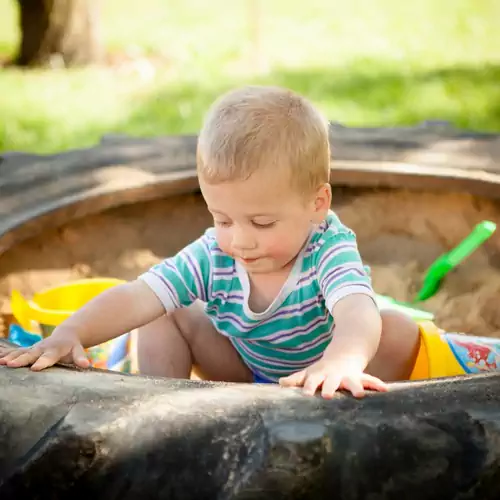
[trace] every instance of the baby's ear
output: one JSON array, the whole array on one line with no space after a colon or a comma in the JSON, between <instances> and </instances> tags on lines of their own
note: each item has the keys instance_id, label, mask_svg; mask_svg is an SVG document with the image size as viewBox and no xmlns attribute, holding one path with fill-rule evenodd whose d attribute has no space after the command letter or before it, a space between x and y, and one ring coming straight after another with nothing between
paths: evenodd
<instances>
[{"instance_id":1,"label":"baby's ear","mask_svg":"<svg viewBox=\"0 0 500 500\"><path fill-rule=\"evenodd\" d=\"M329 183L325 183L317 190L314 201L313 218L312 222L317 223L321 223L326 217L331 205L332 195L331 186Z\"/></svg>"}]
</instances>

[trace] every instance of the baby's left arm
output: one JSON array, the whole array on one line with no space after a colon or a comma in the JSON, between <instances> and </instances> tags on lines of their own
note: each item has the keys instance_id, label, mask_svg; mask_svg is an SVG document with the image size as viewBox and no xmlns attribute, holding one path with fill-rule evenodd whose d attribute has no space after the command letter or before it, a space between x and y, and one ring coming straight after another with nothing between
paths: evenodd
<instances>
[{"instance_id":1,"label":"baby's left arm","mask_svg":"<svg viewBox=\"0 0 500 500\"><path fill-rule=\"evenodd\" d=\"M368 295L354 294L345 297L337 302L332 312L335 319L335 326L333 338L324 353L323 358L336 362L346 363L362 373L377 351L381 336L381 317L379 311L372 298Z\"/></svg>"},{"instance_id":2,"label":"baby's left arm","mask_svg":"<svg viewBox=\"0 0 500 500\"><path fill-rule=\"evenodd\" d=\"M381 318L375 302L375 294L373 290L368 268L363 264L358 248L355 233L346 227L344 227L329 238L318 252L316 267L321 291L325 299L326 306L334 318L334 333L331 343L325 352L325 357L337 360L342 359L349 359L351 364L363 371L377 350L381 334Z\"/></svg>"},{"instance_id":3,"label":"baby's left arm","mask_svg":"<svg viewBox=\"0 0 500 500\"><path fill-rule=\"evenodd\" d=\"M303 386L306 393L313 394L321 385L323 397L331 397L340 388L348 390L355 396L363 396L365 388L386 391L386 385L378 379L363 372L377 351L381 336L381 317L375 302L369 274L363 265L358 250L354 233L346 228L346 230L338 232L319 250L316 267L321 291L325 299L326 306L334 318L334 330L332 339L321 359L306 369L280 380L281 384L287 386Z\"/></svg>"},{"instance_id":4,"label":"baby's left arm","mask_svg":"<svg viewBox=\"0 0 500 500\"><path fill-rule=\"evenodd\" d=\"M365 369L376 353L380 342L382 329L382 320L377 306L371 296L363 294L353 294L345 297L336 303L332 312L335 319L335 327L333 336L320 361L321 370L325 378L322 385L322 397L331 397L339 387L347 390L357 397L363 397L366 388L382 391L388 390L386 384L377 378L365 373ZM308 388L304 385L306 392Z\"/></svg>"},{"instance_id":5,"label":"baby's left arm","mask_svg":"<svg viewBox=\"0 0 500 500\"><path fill-rule=\"evenodd\" d=\"M300 371L280 380L280 384L286 386L303 386L305 394L313 395L320 386L323 398L331 398L338 389L344 389L350 392L356 397L363 397L366 389L386 391L387 387L385 383L364 371L376 352L381 338L381 319L378 309L370 296L362 294L353 294L345 297L337 302L334 309L335 323L333 338L320 359L304 370Z\"/></svg>"}]
</instances>

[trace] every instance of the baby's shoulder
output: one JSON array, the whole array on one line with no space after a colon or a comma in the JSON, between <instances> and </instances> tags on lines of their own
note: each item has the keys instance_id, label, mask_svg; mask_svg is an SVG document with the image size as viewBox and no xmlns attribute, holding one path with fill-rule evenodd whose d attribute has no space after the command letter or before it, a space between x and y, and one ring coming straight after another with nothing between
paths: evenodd
<instances>
[{"instance_id":1,"label":"baby's shoulder","mask_svg":"<svg viewBox=\"0 0 500 500\"><path fill-rule=\"evenodd\" d=\"M210 227L205 230L203 234L203 235L198 239L209 248L211 249L213 248L217 249L217 241L215 235L215 229L216 228Z\"/></svg>"},{"instance_id":2,"label":"baby's shoulder","mask_svg":"<svg viewBox=\"0 0 500 500\"><path fill-rule=\"evenodd\" d=\"M337 214L330 209L326 218L318 227L311 239L311 243L315 250L318 250L325 245L333 244L339 240L355 238L355 234L353 230L342 222Z\"/></svg>"},{"instance_id":3,"label":"baby's shoulder","mask_svg":"<svg viewBox=\"0 0 500 500\"><path fill-rule=\"evenodd\" d=\"M215 228L209 227L198 240L199 244L204 248L205 252L209 257L211 261L217 264L226 266L234 264L234 259L221 250L216 238Z\"/></svg>"}]
</instances>

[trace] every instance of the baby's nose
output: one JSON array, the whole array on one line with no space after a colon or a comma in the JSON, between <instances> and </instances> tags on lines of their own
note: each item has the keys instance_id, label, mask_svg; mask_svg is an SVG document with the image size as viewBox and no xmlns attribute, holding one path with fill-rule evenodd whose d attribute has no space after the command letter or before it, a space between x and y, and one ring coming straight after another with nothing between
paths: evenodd
<instances>
[{"instance_id":1,"label":"baby's nose","mask_svg":"<svg viewBox=\"0 0 500 500\"><path fill-rule=\"evenodd\" d=\"M232 244L234 248L241 250L252 249L256 247L256 242L255 240L249 231L239 229L235 229L233 235Z\"/></svg>"}]
</instances>

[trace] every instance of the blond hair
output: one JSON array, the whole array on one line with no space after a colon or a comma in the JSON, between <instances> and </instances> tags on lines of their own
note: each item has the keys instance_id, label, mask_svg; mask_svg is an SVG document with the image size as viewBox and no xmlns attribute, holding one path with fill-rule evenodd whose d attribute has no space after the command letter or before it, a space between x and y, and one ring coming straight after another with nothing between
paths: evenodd
<instances>
[{"instance_id":1,"label":"blond hair","mask_svg":"<svg viewBox=\"0 0 500 500\"><path fill-rule=\"evenodd\" d=\"M199 175L208 183L213 183L247 179L257 170L263 168L270 169L282 173L284 168L290 172L289 177L293 187L303 192L314 191L329 180L330 158L327 122L316 108L305 98L287 89L277 87L255 86L248 86L227 92L213 103L206 116L198 138L197 157L197 167Z\"/></svg>"}]
</instances>

